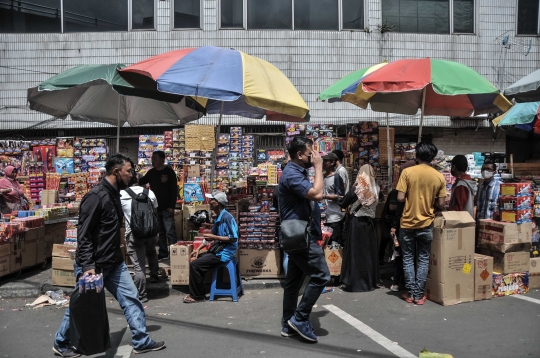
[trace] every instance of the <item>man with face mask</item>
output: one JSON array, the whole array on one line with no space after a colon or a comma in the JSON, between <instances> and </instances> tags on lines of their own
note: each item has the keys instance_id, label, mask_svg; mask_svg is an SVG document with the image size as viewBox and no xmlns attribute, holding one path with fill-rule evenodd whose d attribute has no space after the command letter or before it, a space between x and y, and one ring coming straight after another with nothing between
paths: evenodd
<instances>
[{"instance_id":1,"label":"man with face mask","mask_svg":"<svg viewBox=\"0 0 540 358\"><path fill-rule=\"evenodd\" d=\"M313 142L309 139L297 136L288 144L288 151L291 159L283 171L278 188L278 199L280 216L282 221L291 220L301 220L309 222L309 247L304 251L294 251L289 253L288 266L284 290L282 325L281 336L288 337L298 334L307 341L314 342L318 340L309 321L309 317L313 307L326 285L330 280L330 275L323 251L317 242L322 238L320 216L320 210L317 202L322 200L324 185L322 171L322 160L320 154L312 149ZM302 284L304 274L309 277L309 283L298 304L298 294ZM313 166L315 170L315 178L313 184L309 182L307 169Z\"/></svg>"},{"instance_id":2,"label":"man with face mask","mask_svg":"<svg viewBox=\"0 0 540 358\"><path fill-rule=\"evenodd\" d=\"M466 173L468 168L468 162L466 157L462 155L456 155L451 162L451 172L452 176L456 177L456 180L452 187L452 190L450 202L448 209L450 211L467 211L474 219L474 200L477 190L477 183Z\"/></svg>"},{"instance_id":3,"label":"man with face mask","mask_svg":"<svg viewBox=\"0 0 540 358\"><path fill-rule=\"evenodd\" d=\"M500 177L496 172L496 165L489 159L484 162L481 169L481 173L484 180L479 186L476 203L477 207L477 213L476 220L485 219L498 219L498 204L500 193L500 186L501 182ZM478 237L477 242L478 244Z\"/></svg>"},{"instance_id":4,"label":"man with face mask","mask_svg":"<svg viewBox=\"0 0 540 358\"><path fill-rule=\"evenodd\" d=\"M102 181L84 196L81 202L77 230L77 243L76 258L74 264L74 273L76 280L75 290L78 290L78 279L83 274L93 275L102 272L104 279L104 286L120 304L132 333L133 353L142 353L164 349L166 343L153 341L146 331L146 322L144 308L138 297L138 292L125 263L120 246L120 229L123 218L120 196L120 190L126 188L133 176L133 170L132 161L126 156L119 153L109 157L105 166L106 174ZM70 318L70 312L69 307L66 311L60 327L56 334L53 349L54 353L63 357L77 357L81 355L71 343L69 334Z\"/></svg>"}]
</instances>

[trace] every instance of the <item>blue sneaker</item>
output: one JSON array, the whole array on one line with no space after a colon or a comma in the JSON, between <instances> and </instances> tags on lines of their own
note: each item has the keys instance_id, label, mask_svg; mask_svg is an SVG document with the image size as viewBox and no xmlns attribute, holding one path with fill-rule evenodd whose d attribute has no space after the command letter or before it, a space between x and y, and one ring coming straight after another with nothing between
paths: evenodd
<instances>
[{"instance_id":1,"label":"blue sneaker","mask_svg":"<svg viewBox=\"0 0 540 358\"><path fill-rule=\"evenodd\" d=\"M281 336L284 337L290 337L298 335L298 333L287 324L286 324L282 327Z\"/></svg>"},{"instance_id":2,"label":"blue sneaker","mask_svg":"<svg viewBox=\"0 0 540 358\"><path fill-rule=\"evenodd\" d=\"M289 326L297 332L302 337L307 340L311 342L316 342L318 341L318 337L314 334L313 329L309 321L297 321L294 315L288 322Z\"/></svg>"}]
</instances>

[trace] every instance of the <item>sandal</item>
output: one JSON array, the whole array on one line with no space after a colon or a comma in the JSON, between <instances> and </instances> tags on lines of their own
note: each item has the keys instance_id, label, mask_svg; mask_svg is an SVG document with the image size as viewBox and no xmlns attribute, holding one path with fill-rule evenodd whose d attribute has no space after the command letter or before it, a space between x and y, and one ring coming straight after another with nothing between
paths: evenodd
<instances>
[{"instance_id":1,"label":"sandal","mask_svg":"<svg viewBox=\"0 0 540 358\"><path fill-rule=\"evenodd\" d=\"M425 302L427 298L425 295L420 299L418 300L414 300L414 303L417 305L424 305Z\"/></svg>"},{"instance_id":2,"label":"sandal","mask_svg":"<svg viewBox=\"0 0 540 358\"><path fill-rule=\"evenodd\" d=\"M183 302L186 303L195 303L204 302L204 299L196 299L192 297L189 295L188 295L184 297Z\"/></svg>"},{"instance_id":3,"label":"sandal","mask_svg":"<svg viewBox=\"0 0 540 358\"><path fill-rule=\"evenodd\" d=\"M407 293L403 293L401 297L408 303L413 303L414 301L414 299Z\"/></svg>"}]
</instances>

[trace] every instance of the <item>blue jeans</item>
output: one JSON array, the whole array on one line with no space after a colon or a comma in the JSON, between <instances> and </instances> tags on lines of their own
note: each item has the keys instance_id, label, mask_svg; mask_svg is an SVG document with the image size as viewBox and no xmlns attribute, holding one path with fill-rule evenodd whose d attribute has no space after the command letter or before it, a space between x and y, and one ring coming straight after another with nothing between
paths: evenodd
<instances>
[{"instance_id":1,"label":"blue jeans","mask_svg":"<svg viewBox=\"0 0 540 358\"><path fill-rule=\"evenodd\" d=\"M428 268L431 246L433 239L433 223L427 227L419 229L405 229L401 228L399 232L399 239L402 252L403 261L403 265L406 287L410 296L419 301L424 295L424 290L428 272ZM417 253L417 268L415 273L415 257Z\"/></svg>"},{"instance_id":2,"label":"blue jeans","mask_svg":"<svg viewBox=\"0 0 540 358\"><path fill-rule=\"evenodd\" d=\"M159 222L160 224L158 246L159 246L159 254L161 257L165 257L169 255L169 246L175 244L177 241L177 235L174 221L174 217L170 216L167 210L158 212Z\"/></svg>"},{"instance_id":3,"label":"blue jeans","mask_svg":"<svg viewBox=\"0 0 540 358\"><path fill-rule=\"evenodd\" d=\"M138 298L138 291L124 262L117 266L104 269L96 269L96 271L101 271L104 276L104 286L115 298L118 302L123 310L132 334L132 344L134 349L142 349L154 343L146 331L146 322L144 309L142 304ZM55 342L62 352L72 346L69 339L70 312L69 308L67 308L60 327L55 336ZM74 272L76 279L83 273L82 268L74 262ZM75 286L76 291L78 288L78 279Z\"/></svg>"}]
</instances>

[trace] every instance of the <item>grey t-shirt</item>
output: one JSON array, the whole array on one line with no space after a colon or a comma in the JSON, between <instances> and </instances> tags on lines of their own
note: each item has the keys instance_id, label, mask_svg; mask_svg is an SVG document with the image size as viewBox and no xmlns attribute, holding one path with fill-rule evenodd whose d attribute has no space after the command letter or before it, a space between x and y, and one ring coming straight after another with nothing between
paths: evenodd
<instances>
[{"instance_id":1,"label":"grey t-shirt","mask_svg":"<svg viewBox=\"0 0 540 358\"><path fill-rule=\"evenodd\" d=\"M337 200L332 200L324 199L323 201L326 207L326 223L333 223L341 221L345 217L345 212L342 212ZM336 180L334 176L340 174L336 173L330 176L324 176L324 195L332 195L337 193L335 186Z\"/></svg>"},{"instance_id":2,"label":"grey t-shirt","mask_svg":"<svg viewBox=\"0 0 540 358\"><path fill-rule=\"evenodd\" d=\"M344 190L345 190L344 194L347 194L349 189L349 178L347 169L342 165L339 165L336 169L336 173L339 174L343 181L344 185Z\"/></svg>"}]
</instances>

